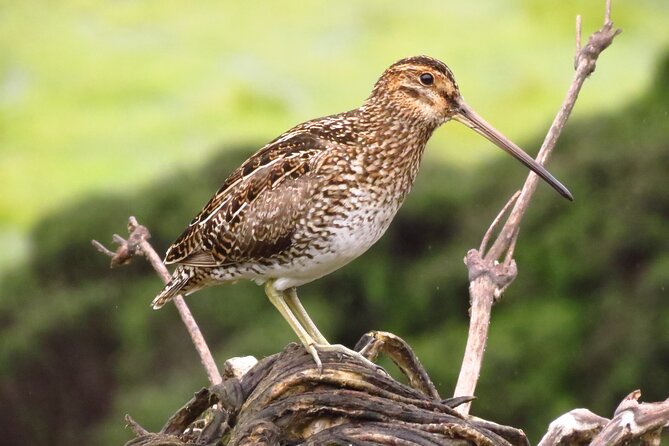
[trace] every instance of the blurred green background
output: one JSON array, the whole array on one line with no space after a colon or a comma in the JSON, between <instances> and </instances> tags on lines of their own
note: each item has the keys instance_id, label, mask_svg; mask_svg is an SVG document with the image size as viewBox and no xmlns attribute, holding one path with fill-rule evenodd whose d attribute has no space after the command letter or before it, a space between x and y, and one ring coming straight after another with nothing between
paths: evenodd
<instances>
[{"instance_id":1,"label":"blurred green background","mask_svg":"<svg viewBox=\"0 0 669 446\"><path fill-rule=\"evenodd\" d=\"M146 428L155 429L207 380L173 307L155 313L147 306L162 284L142 261L110 272L107 259L91 249L90 238L108 241L113 232L124 234L127 216L135 215L152 230L154 246L162 253L239 162L282 131L304 120L356 107L366 97L379 74L392 62L408 55L427 54L444 60L453 69L467 103L528 152L535 153L572 77L575 14L583 14L584 36L602 24L603 2L519 0L504 2L295 1L277 2L44 1L0 2L0 301L0 437L9 444L121 444L132 436L124 427L123 414L130 413ZM603 55L586 86L549 167L577 197L571 205L543 185L523 227L517 253L520 274L493 315L491 339L472 413L525 429L535 442L551 420L573 407L588 407L607 417L629 391L640 387L648 401L667 398L669 391L669 54L668 3L663 0L614 2L614 22L625 31ZM525 176L524 168L459 124L448 124L431 139L416 187L385 238L359 261L301 290L302 300L329 340L351 345L368 329L389 330L411 342L444 396L452 392L464 347L467 325L467 281L462 259L467 249L477 246L488 224ZM295 337L256 285L241 284L203 291L188 300L219 362L231 356L272 354Z\"/></svg>"}]
</instances>

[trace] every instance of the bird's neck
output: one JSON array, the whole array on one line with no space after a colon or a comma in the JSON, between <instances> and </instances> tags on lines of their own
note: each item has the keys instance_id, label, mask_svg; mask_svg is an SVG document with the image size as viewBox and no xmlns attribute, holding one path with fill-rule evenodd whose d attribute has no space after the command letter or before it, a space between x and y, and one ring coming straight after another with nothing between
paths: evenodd
<instances>
[{"instance_id":1,"label":"bird's neck","mask_svg":"<svg viewBox=\"0 0 669 446\"><path fill-rule=\"evenodd\" d=\"M372 135L376 141L383 141L387 143L397 143L401 141L405 141L404 145L417 145L423 148L435 130L442 123L433 120L427 119L416 110L401 103L397 103L385 97L372 96L357 110L361 126L366 130L364 133Z\"/></svg>"},{"instance_id":2,"label":"bird's neck","mask_svg":"<svg viewBox=\"0 0 669 446\"><path fill-rule=\"evenodd\" d=\"M392 183L386 186L392 189L396 189L396 195L400 203L410 190L416 177L426 144L438 125L424 120L393 104L377 102L370 99L361 107L357 111L359 129L364 130L358 133L364 135L365 141L361 141L365 151L360 155L364 157L364 163L368 172L394 172L394 174L379 177L378 181L382 182L388 179Z\"/></svg>"},{"instance_id":3,"label":"bird's neck","mask_svg":"<svg viewBox=\"0 0 669 446\"><path fill-rule=\"evenodd\" d=\"M372 97L365 102L357 111L359 125L361 130L360 134L368 138L364 145L369 151L378 152L379 156L398 163L405 162L415 158L419 162L427 142L440 123L430 121L400 105L389 101L376 100Z\"/></svg>"}]
</instances>

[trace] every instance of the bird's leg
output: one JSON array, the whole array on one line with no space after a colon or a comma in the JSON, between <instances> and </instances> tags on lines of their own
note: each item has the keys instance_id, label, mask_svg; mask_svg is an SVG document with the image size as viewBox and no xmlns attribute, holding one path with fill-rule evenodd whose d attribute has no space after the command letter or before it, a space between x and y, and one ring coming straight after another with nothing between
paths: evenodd
<instances>
[{"instance_id":1,"label":"bird's leg","mask_svg":"<svg viewBox=\"0 0 669 446\"><path fill-rule=\"evenodd\" d=\"M319 346L330 345L326 339L321 333L315 324L309 316L307 312L301 303L297 295L296 288L293 287L285 292L285 301L288 306L304 328L311 336L315 340Z\"/></svg>"},{"instance_id":2,"label":"bird's leg","mask_svg":"<svg viewBox=\"0 0 669 446\"><path fill-rule=\"evenodd\" d=\"M381 367L370 361L358 352L350 349L340 344L330 345L317 328L300 302L294 289L283 291L276 290L274 287L274 280L268 280L265 285L265 291L270 301L278 310L294 331L306 349L312 356L319 370L322 370L322 363L318 355L318 350L337 353L357 358L368 366L374 369L384 371Z\"/></svg>"},{"instance_id":3,"label":"bird's leg","mask_svg":"<svg viewBox=\"0 0 669 446\"><path fill-rule=\"evenodd\" d=\"M292 313L299 321L302 326L317 343L315 346L318 350L337 353L341 355L346 355L357 358L368 366L376 370L383 370L380 366L376 365L361 354L343 345L339 344L332 345L325 339L309 316L305 309L300 302L295 287L285 291L285 301Z\"/></svg>"},{"instance_id":4,"label":"bird's leg","mask_svg":"<svg viewBox=\"0 0 669 446\"><path fill-rule=\"evenodd\" d=\"M278 310L291 327L306 349L312 356L319 370L322 370L322 364L315 347L317 343L309 333L302 325L285 300L287 293L277 290L274 286L274 280L268 280L265 285L265 291L270 301Z\"/></svg>"}]
</instances>

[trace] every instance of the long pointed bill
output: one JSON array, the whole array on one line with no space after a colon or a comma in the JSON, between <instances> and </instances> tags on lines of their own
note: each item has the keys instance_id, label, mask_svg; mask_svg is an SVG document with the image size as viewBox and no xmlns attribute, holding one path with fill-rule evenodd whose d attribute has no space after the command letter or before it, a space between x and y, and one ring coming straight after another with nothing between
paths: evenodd
<instances>
[{"instance_id":1,"label":"long pointed bill","mask_svg":"<svg viewBox=\"0 0 669 446\"><path fill-rule=\"evenodd\" d=\"M538 175L564 197L573 202L573 197L569 190L542 166L515 144L495 129L463 102L461 102L459 113L452 117L453 119L467 126L486 138L514 157Z\"/></svg>"}]
</instances>

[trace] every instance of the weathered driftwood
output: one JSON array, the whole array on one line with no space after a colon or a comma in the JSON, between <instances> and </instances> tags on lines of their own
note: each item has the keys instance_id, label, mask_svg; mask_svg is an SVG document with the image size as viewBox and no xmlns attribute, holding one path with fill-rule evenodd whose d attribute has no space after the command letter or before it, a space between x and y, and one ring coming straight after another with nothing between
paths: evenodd
<instances>
[{"instance_id":1,"label":"weathered driftwood","mask_svg":"<svg viewBox=\"0 0 669 446\"><path fill-rule=\"evenodd\" d=\"M410 385L401 384L380 368L374 368L358 359L333 352L320 352L324 370L319 373L312 359L301 346L292 343L282 352L262 360L241 377L236 377L226 368L222 383L200 391L156 433L148 433L128 417L128 422L137 436L126 446L172 446L213 444L236 445L276 445L281 444L332 445L529 445L522 431L471 417L466 419L452 408L472 398L441 399L427 374L405 342L390 333L372 332L362 338L359 344L364 355L372 360L380 352L386 352L408 379Z\"/></svg>"},{"instance_id":2,"label":"weathered driftwood","mask_svg":"<svg viewBox=\"0 0 669 446\"><path fill-rule=\"evenodd\" d=\"M235 358L226 362L222 383L201 390L168 420L159 433L149 433L127 415L126 421L137 437L125 446L244 445L413 445L530 445L522 430L459 414L454 408L473 399L465 397L442 400L428 375L409 346L397 336L383 332L370 332L360 340L356 349L372 361L381 353L386 354L406 377L409 385L398 382L382 369L373 367L352 356L343 356L335 352L320 352L324 370L319 373L312 359L300 345L290 344L284 351L257 362L254 358ZM659 446L661 429L669 425L669 400L656 403L639 403L640 392L634 391L620 404L611 420L594 414L586 409L575 409L553 421L538 446L574 445L609 446L634 444Z\"/></svg>"},{"instance_id":3,"label":"weathered driftwood","mask_svg":"<svg viewBox=\"0 0 669 446\"><path fill-rule=\"evenodd\" d=\"M561 416L550 424L549 429L537 446L549 446L561 444L570 445L608 446L629 444L635 439L637 444L643 446L659 445L662 428L669 426L669 399L662 402L650 403L642 403L638 401L641 395L639 389L631 393L620 403L611 420L599 416L586 409L575 409Z\"/></svg>"}]
</instances>

